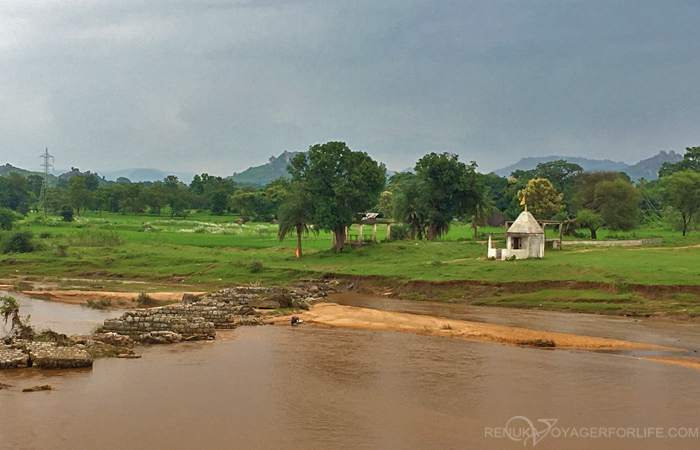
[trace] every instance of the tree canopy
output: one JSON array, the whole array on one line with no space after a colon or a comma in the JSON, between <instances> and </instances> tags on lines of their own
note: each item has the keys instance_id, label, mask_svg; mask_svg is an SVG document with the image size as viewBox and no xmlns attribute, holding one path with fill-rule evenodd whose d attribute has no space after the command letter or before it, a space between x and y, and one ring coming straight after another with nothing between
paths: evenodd
<instances>
[{"instance_id":1,"label":"tree canopy","mask_svg":"<svg viewBox=\"0 0 700 450\"><path fill-rule=\"evenodd\" d=\"M469 166L459 161L457 155L446 153L439 154L431 153L421 158L416 164L415 168L416 174L422 185L421 194L427 207L428 221L426 233L426 238L431 241L449 231L451 221L456 217L472 213L482 195L484 187L483 181L476 173L476 163L472 161Z\"/></svg>"},{"instance_id":2,"label":"tree canopy","mask_svg":"<svg viewBox=\"0 0 700 450\"><path fill-rule=\"evenodd\" d=\"M379 164L364 152L353 151L343 142L329 142L311 146L306 154L299 154L292 159L288 170L292 176L292 183L303 183L314 200L313 223L319 229L334 232L336 252L342 250L346 241L345 229L358 219L358 214L369 210L376 205L386 182L386 170L383 164Z\"/></svg>"},{"instance_id":3,"label":"tree canopy","mask_svg":"<svg viewBox=\"0 0 700 450\"><path fill-rule=\"evenodd\" d=\"M658 173L660 178L665 177L677 172L689 170L700 172L700 147L687 147L682 160L677 163L664 162L661 167Z\"/></svg>"},{"instance_id":4,"label":"tree canopy","mask_svg":"<svg viewBox=\"0 0 700 450\"><path fill-rule=\"evenodd\" d=\"M663 190L665 201L682 215L682 230L683 236L685 236L689 225L700 209L700 173L690 170L684 170L664 177L663 182Z\"/></svg>"},{"instance_id":5,"label":"tree canopy","mask_svg":"<svg viewBox=\"0 0 700 450\"><path fill-rule=\"evenodd\" d=\"M532 213L535 218L540 219L548 219L555 214L564 210L565 205L561 204L563 197L563 193L557 193L555 188L549 180L545 178L536 178L529 181L526 187L518 192L518 199L528 207L528 211Z\"/></svg>"}]
</instances>

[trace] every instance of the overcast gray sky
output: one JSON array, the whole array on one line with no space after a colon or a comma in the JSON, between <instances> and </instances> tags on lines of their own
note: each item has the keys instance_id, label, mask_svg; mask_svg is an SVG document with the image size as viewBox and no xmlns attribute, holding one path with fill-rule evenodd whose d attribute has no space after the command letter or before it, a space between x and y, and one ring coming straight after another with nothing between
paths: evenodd
<instances>
[{"instance_id":1,"label":"overcast gray sky","mask_svg":"<svg viewBox=\"0 0 700 450\"><path fill-rule=\"evenodd\" d=\"M261 163L285 150L302 151L316 143L339 139L398 170L412 166L421 155L433 151L458 153L463 161L476 160L483 172L499 168L526 156L567 155L635 162L659 152L700 145L700 1L548 1L286 0L198 0L0 0L0 162L37 169L45 146L56 156L56 166L104 172L137 167L226 175Z\"/></svg>"}]
</instances>

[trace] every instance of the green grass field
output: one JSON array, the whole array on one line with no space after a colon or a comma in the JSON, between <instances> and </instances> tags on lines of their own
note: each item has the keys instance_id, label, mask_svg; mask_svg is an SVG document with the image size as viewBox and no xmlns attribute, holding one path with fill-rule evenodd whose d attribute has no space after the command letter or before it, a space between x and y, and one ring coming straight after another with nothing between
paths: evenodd
<instances>
[{"instance_id":1,"label":"green grass field","mask_svg":"<svg viewBox=\"0 0 700 450\"><path fill-rule=\"evenodd\" d=\"M295 258L296 237L290 236L281 243L276 239L277 227L270 224L248 223L243 226L234 224L234 216L193 215L186 220L170 220L167 216L103 214L102 218L90 213L72 223L60 222L57 217L43 220L38 216L30 216L20 226L33 230L40 249L34 252L0 256L0 276L7 279L54 280L62 278L96 280L126 280L141 281L173 289L175 285L206 290L242 283L282 284L306 276L318 276L327 272L352 275L379 275L403 282L410 280L444 281L451 280L482 280L492 282L551 280L593 281L619 284L676 285L700 285L700 248L681 248L700 244L700 235L692 233L684 238L678 233L659 230L637 230L622 237L664 237L661 246L593 248L566 247L564 251L548 250L542 260L492 261L486 258L485 234L474 240L472 229L467 225L454 225L448 235L434 242L404 240L350 249L338 254L331 250L331 235L323 232L303 239L304 258ZM502 298L480 299L480 303L524 307L540 306L553 309L587 310L586 303L569 291L550 294L511 296L508 302ZM620 311L631 302L608 302L609 298L590 295L583 300L590 300L600 308ZM372 226L364 226L364 240L371 240ZM379 225L378 240L386 238L386 228ZM110 235L124 242L118 245L109 242ZM503 231L499 229L480 229L480 233ZM351 238L356 239L359 227L353 227ZM606 239L610 233L599 232L599 240ZM686 300L685 309L692 308L694 300Z\"/></svg>"}]
</instances>

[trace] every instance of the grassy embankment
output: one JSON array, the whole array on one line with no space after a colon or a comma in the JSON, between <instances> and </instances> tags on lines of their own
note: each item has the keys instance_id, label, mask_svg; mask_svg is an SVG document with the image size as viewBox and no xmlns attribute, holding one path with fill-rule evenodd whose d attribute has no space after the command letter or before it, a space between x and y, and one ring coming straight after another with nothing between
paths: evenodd
<instances>
[{"instance_id":1,"label":"grassy embankment","mask_svg":"<svg viewBox=\"0 0 700 450\"><path fill-rule=\"evenodd\" d=\"M700 244L700 235L693 233L683 239L679 233L658 230L640 230L614 238L664 237L663 245L626 248L567 248L563 251L547 251L544 260L488 261L483 236L476 240L469 226L455 226L447 236L435 242L398 241L355 249L338 254L330 251L331 237L326 233L304 239L304 258L294 257L295 237L278 243L275 225L250 223L236 227L231 216L196 215L186 220L170 220L165 216L131 216L104 214L102 218L89 214L71 225L54 218L42 222L32 215L19 226L31 228L41 245L40 251L0 256L0 275L6 279L31 281L72 279L69 284L116 290L206 290L242 283L283 284L302 277L333 273L349 276L381 276L371 280L358 280L357 289L416 299L462 302L476 304L621 314L644 315L660 312L692 316L700 315L700 249L687 247ZM658 285L691 285L685 288L661 289ZM121 285L122 280L141 281L146 285ZM365 240L371 239L372 227L364 227ZM380 226L377 239L384 239L387 230ZM609 239L611 233L599 232L599 240ZM123 243L117 245L113 242L115 234Z\"/></svg>"}]
</instances>

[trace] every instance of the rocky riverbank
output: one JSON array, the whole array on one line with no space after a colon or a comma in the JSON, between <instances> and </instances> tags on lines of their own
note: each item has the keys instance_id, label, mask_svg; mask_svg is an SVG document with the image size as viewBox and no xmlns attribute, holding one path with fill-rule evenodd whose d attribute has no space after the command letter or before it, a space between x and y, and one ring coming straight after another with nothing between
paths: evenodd
<instances>
[{"instance_id":1,"label":"rocky riverbank","mask_svg":"<svg viewBox=\"0 0 700 450\"><path fill-rule=\"evenodd\" d=\"M232 329L240 326L264 324L271 310L292 309L308 309L334 290L334 282L308 280L281 288L250 286L240 286L200 295L185 294L180 304L128 311L118 318L105 320L99 332L91 335L77 335L67 336L47 330L31 339L9 336L0 341L0 369L17 369L24 368L57 369L91 367L95 358L106 357L138 357L133 350L136 345L170 344L184 341L214 339L217 329Z\"/></svg>"}]
</instances>

